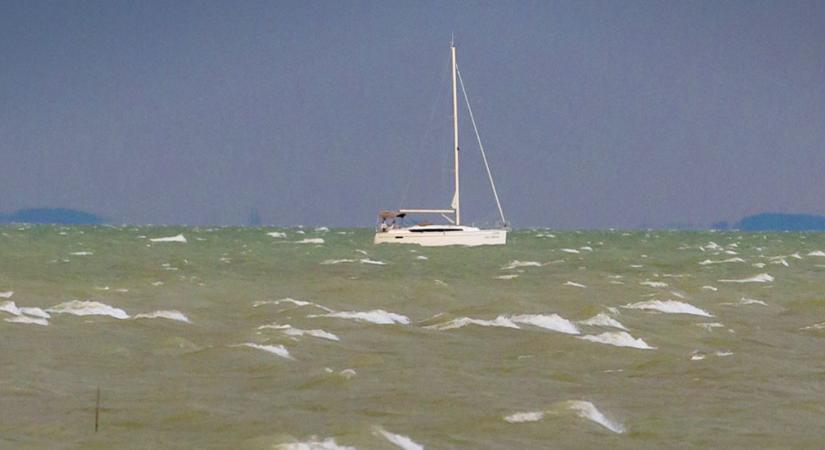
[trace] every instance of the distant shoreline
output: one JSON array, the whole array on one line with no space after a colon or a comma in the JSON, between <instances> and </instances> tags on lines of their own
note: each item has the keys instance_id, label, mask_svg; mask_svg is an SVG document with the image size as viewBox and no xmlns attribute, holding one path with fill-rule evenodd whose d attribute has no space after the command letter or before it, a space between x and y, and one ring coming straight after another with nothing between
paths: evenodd
<instances>
[{"instance_id":1,"label":"distant shoreline","mask_svg":"<svg viewBox=\"0 0 825 450\"><path fill-rule=\"evenodd\" d=\"M685 228L685 231L701 231L705 230L754 232L765 231L785 232L790 231L806 232L811 231L825 231L825 216L820 215L796 213L773 213L770 212L747 216L732 225L726 222L718 222L706 227ZM18 210L10 214L0 214L0 224L96 225L108 224L109 220L90 212L66 208L27 208ZM238 227L287 228L295 226L255 224L256 225L235 225ZM674 228L666 227L642 227L625 229L629 230L660 229L666 230ZM611 229L615 229L613 227L587 229L592 231ZM160 226L190 226L183 224L159 225ZM149 224L123 224L127 225L144 226ZM201 224L199 226L221 226ZM347 228L360 228L358 227L343 227ZM528 229L537 227L524 227Z\"/></svg>"}]
</instances>

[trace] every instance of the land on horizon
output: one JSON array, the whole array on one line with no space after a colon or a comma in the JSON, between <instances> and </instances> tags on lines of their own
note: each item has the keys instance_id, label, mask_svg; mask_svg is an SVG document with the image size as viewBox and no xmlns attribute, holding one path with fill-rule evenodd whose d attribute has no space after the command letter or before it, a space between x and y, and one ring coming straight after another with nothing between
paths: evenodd
<instances>
[{"instance_id":1,"label":"land on horizon","mask_svg":"<svg viewBox=\"0 0 825 450\"><path fill-rule=\"evenodd\" d=\"M675 228L689 230L701 230L705 229L722 230L755 231L825 231L825 216L821 215L794 213L776 213L766 212L747 216L736 222L731 224L725 221L720 221L704 227L691 226L663 227L663 229ZM0 213L0 224L15 223L77 225L97 225L112 222L94 213L67 208L26 208L7 214ZM263 226L268 224L263 223L257 210L253 210L248 226ZM650 228L644 226L638 228Z\"/></svg>"}]
</instances>

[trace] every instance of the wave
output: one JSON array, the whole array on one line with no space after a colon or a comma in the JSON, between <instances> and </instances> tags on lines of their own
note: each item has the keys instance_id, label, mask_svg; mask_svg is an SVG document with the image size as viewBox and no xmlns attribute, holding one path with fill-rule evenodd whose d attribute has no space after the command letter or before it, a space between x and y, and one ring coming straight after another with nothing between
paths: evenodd
<instances>
[{"instance_id":1,"label":"wave","mask_svg":"<svg viewBox=\"0 0 825 450\"><path fill-rule=\"evenodd\" d=\"M311 436L308 440L304 442L286 443L280 444L274 447L275 450L356 450L356 447L342 446L338 445L333 438L328 438L320 441L316 436Z\"/></svg>"},{"instance_id":2,"label":"wave","mask_svg":"<svg viewBox=\"0 0 825 450\"><path fill-rule=\"evenodd\" d=\"M9 318L3 319L7 322L14 323L30 324L34 324L44 326L49 326L49 321L43 318L33 317L21 315Z\"/></svg>"},{"instance_id":3,"label":"wave","mask_svg":"<svg viewBox=\"0 0 825 450\"><path fill-rule=\"evenodd\" d=\"M174 236L157 238L151 238L150 241L152 242L161 243L168 242L187 243L187 240L183 234L179 234Z\"/></svg>"},{"instance_id":4,"label":"wave","mask_svg":"<svg viewBox=\"0 0 825 450\"><path fill-rule=\"evenodd\" d=\"M641 285L643 285L655 288L664 288L668 287L668 284L663 282L659 282L651 281L647 280L639 283Z\"/></svg>"},{"instance_id":5,"label":"wave","mask_svg":"<svg viewBox=\"0 0 825 450\"><path fill-rule=\"evenodd\" d=\"M389 312L379 309L375 310L360 312L362 311L353 311L331 312L327 314L319 315L310 315L309 318L325 317L351 319L378 324L402 324L406 325L410 323L409 317L403 315Z\"/></svg>"},{"instance_id":6,"label":"wave","mask_svg":"<svg viewBox=\"0 0 825 450\"><path fill-rule=\"evenodd\" d=\"M335 311L322 305L312 302L299 300L287 297L288 298L284 298L276 300L267 300L257 301L253 303L253 307L257 308L264 305L278 305L286 303L294 305L298 307L308 306L312 306L323 310L329 312L333 312Z\"/></svg>"},{"instance_id":7,"label":"wave","mask_svg":"<svg viewBox=\"0 0 825 450\"><path fill-rule=\"evenodd\" d=\"M73 301L62 303L45 310L51 313L68 314L80 316L95 315L100 315L112 317L118 319L129 319L129 315L122 309L98 302L94 301L87 301L73 300Z\"/></svg>"},{"instance_id":8,"label":"wave","mask_svg":"<svg viewBox=\"0 0 825 450\"><path fill-rule=\"evenodd\" d=\"M443 331L453 329L461 328L470 325L477 325L487 327L500 327L517 329L521 328L514 323L511 319L503 315L501 315L492 320L474 319L467 317L460 317L444 323L427 326L426 328L439 330Z\"/></svg>"},{"instance_id":9,"label":"wave","mask_svg":"<svg viewBox=\"0 0 825 450\"><path fill-rule=\"evenodd\" d=\"M623 330L628 331L626 327L622 324L616 320L604 313L600 313L586 320L579 321L580 324L592 326L610 327L617 328Z\"/></svg>"},{"instance_id":10,"label":"wave","mask_svg":"<svg viewBox=\"0 0 825 450\"><path fill-rule=\"evenodd\" d=\"M516 315L509 318L512 322L531 325L542 328L567 334L572 334L576 335L580 333L578 329L574 323L556 314L545 315L535 314L527 314L525 315Z\"/></svg>"},{"instance_id":11,"label":"wave","mask_svg":"<svg viewBox=\"0 0 825 450\"><path fill-rule=\"evenodd\" d=\"M389 432L379 427L374 427L374 434L382 436L390 442L403 450L424 450L423 446L415 442L406 436Z\"/></svg>"},{"instance_id":12,"label":"wave","mask_svg":"<svg viewBox=\"0 0 825 450\"><path fill-rule=\"evenodd\" d=\"M263 345L252 343L244 343L238 345L258 349L270 353L274 354L282 358L294 360L294 359L286 348L282 345Z\"/></svg>"},{"instance_id":13,"label":"wave","mask_svg":"<svg viewBox=\"0 0 825 450\"><path fill-rule=\"evenodd\" d=\"M323 238L306 238L299 241L294 241L294 243L301 244L324 244L325 242Z\"/></svg>"},{"instance_id":14,"label":"wave","mask_svg":"<svg viewBox=\"0 0 825 450\"><path fill-rule=\"evenodd\" d=\"M501 268L501 270L510 270L521 267L541 267L542 265L541 263L534 261L526 261L512 260L511 262Z\"/></svg>"},{"instance_id":15,"label":"wave","mask_svg":"<svg viewBox=\"0 0 825 450\"><path fill-rule=\"evenodd\" d=\"M586 285L570 281L567 281L562 285L567 286L568 286L580 288L584 288L588 287Z\"/></svg>"},{"instance_id":16,"label":"wave","mask_svg":"<svg viewBox=\"0 0 825 450\"><path fill-rule=\"evenodd\" d=\"M740 283L759 283L774 282L774 277L766 273L762 273L749 278L741 279L726 279L718 280L719 282Z\"/></svg>"},{"instance_id":17,"label":"wave","mask_svg":"<svg viewBox=\"0 0 825 450\"><path fill-rule=\"evenodd\" d=\"M566 402L566 406L575 412L578 416L592 421L602 426L615 433L623 433L627 430L622 424L606 417L602 412L597 409L593 403L581 400L572 400Z\"/></svg>"},{"instance_id":18,"label":"wave","mask_svg":"<svg viewBox=\"0 0 825 450\"><path fill-rule=\"evenodd\" d=\"M622 307L627 309L648 310L654 310L666 313L679 314L688 314L709 317L713 317L713 315L699 308L687 303L671 300L662 301L660 300L651 300L649 301L639 302L622 306Z\"/></svg>"},{"instance_id":19,"label":"wave","mask_svg":"<svg viewBox=\"0 0 825 450\"><path fill-rule=\"evenodd\" d=\"M265 235L275 238L286 238L286 233L284 232L269 232Z\"/></svg>"},{"instance_id":20,"label":"wave","mask_svg":"<svg viewBox=\"0 0 825 450\"><path fill-rule=\"evenodd\" d=\"M192 323L187 316L179 311L175 310L159 310L151 313L144 313L135 315L133 318L136 319L147 318L145 319L161 318L183 322L188 323Z\"/></svg>"},{"instance_id":21,"label":"wave","mask_svg":"<svg viewBox=\"0 0 825 450\"><path fill-rule=\"evenodd\" d=\"M742 263L746 262L745 260L739 257L733 257L735 258L731 258L723 260L713 260L707 259L698 263L701 265L722 264L725 263Z\"/></svg>"},{"instance_id":22,"label":"wave","mask_svg":"<svg viewBox=\"0 0 825 450\"><path fill-rule=\"evenodd\" d=\"M621 331L619 332L605 332L598 335L588 335L580 337L581 339L593 342L623 347L630 347L640 349L657 349L649 345L643 340L640 338L635 338L627 332Z\"/></svg>"},{"instance_id":23,"label":"wave","mask_svg":"<svg viewBox=\"0 0 825 450\"><path fill-rule=\"evenodd\" d=\"M316 329L306 330L295 328L288 324L284 325L274 323L272 324L259 326L258 329L275 329L280 331L289 336L296 336L298 337L306 335L334 341L340 341L340 338L334 334L325 331L320 329Z\"/></svg>"},{"instance_id":24,"label":"wave","mask_svg":"<svg viewBox=\"0 0 825 450\"><path fill-rule=\"evenodd\" d=\"M4 292L0 292L0 298L5 298L7 299L12 297L14 293L14 291L2 291Z\"/></svg>"},{"instance_id":25,"label":"wave","mask_svg":"<svg viewBox=\"0 0 825 450\"><path fill-rule=\"evenodd\" d=\"M503 420L510 423L517 423L534 422L542 420L544 417L544 411L532 411L530 412L520 412L509 415L504 417Z\"/></svg>"}]
</instances>

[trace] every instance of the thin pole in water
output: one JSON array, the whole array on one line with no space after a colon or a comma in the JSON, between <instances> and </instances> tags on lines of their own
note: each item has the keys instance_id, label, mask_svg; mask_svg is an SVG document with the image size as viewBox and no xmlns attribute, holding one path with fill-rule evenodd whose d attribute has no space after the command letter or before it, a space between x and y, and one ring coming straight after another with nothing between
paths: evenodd
<instances>
[{"instance_id":1,"label":"thin pole in water","mask_svg":"<svg viewBox=\"0 0 825 450\"><path fill-rule=\"evenodd\" d=\"M100 389L98 385L96 393L96 398L95 419L95 432L98 432L99 424L99 420L100 398Z\"/></svg>"}]
</instances>

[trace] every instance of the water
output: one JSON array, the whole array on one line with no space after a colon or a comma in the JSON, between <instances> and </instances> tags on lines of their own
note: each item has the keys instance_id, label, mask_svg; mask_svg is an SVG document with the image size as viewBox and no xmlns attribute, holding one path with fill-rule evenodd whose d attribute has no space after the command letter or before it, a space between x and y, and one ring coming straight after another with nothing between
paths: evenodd
<instances>
[{"instance_id":1,"label":"water","mask_svg":"<svg viewBox=\"0 0 825 450\"><path fill-rule=\"evenodd\" d=\"M825 235L661 232L565 232L530 230L513 232L506 248L430 248L372 245L369 230L9 226L0 228L0 445L4 448L529 448L818 448L825 437L825 358ZM94 433L95 391L101 389L100 432ZM152 241L182 234L185 240Z\"/></svg>"}]
</instances>

